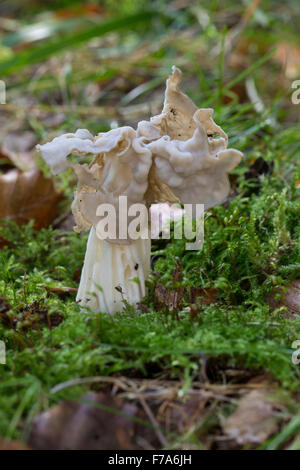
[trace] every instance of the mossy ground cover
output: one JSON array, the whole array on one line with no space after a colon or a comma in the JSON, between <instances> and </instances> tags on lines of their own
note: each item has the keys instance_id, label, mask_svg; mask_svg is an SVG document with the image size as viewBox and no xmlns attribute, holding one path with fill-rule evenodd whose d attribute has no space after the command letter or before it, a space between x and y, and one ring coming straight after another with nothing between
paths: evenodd
<instances>
[{"instance_id":1,"label":"mossy ground cover","mask_svg":"<svg viewBox=\"0 0 300 470\"><path fill-rule=\"evenodd\" d=\"M0 299L9 303L11 312L21 320L14 327L0 322L0 337L6 344L6 365L0 367L0 435L7 438L27 437L36 414L64 398L78 399L91 385L72 386L57 393L51 392L54 386L79 377L123 375L134 378L164 378L182 382L182 392L198 379L203 361L208 361L207 373L213 383L228 383L222 372L228 367L243 369L254 374L272 374L280 390L285 390L297 409L295 393L299 384L299 367L292 362L292 342L300 338L299 316L291 317L284 308L272 309L266 298L300 276L300 206L299 123L279 106L284 97L279 94L264 112L258 114L252 104L231 102L222 105L222 74L217 73L210 78L220 94L211 99L210 89L200 91L193 83L185 89L199 106L203 101L216 107L215 120L228 132L232 146L244 152L244 159L232 176L233 193L230 202L207 211L205 215L205 239L203 250L185 251L185 240L153 241L154 271L148 282L149 293L139 314L130 306L124 304L124 311L111 317L104 314L81 313L72 293L49 293L45 287L77 287L79 271L82 265L87 237L51 227L36 232L30 225L19 227L4 220L0 228L0 238L5 241L0 252ZM188 296L183 296L183 308L174 315L164 306L158 308L155 299L155 287L160 284L171 290L176 288L172 274L179 261L181 272L180 284L188 292L191 287L214 289L218 293L216 301L210 305L196 305L196 314L192 316L186 308L190 306ZM37 300L49 313L58 312L65 318L55 329L41 323L35 329L22 324L22 311ZM194 52L172 43L148 54L138 65L144 70L153 61L161 66L164 56L169 63L180 50L187 60ZM65 192L64 207L69 207L75 183L72 175L68 173L55 179L56 184ZM247 178L247 172L259 157L264 159L269 171ZM47 138L47 128L31 117L28 123L40 138ZM63 124L63 128L74 126L82 126L82 117L74 111ZM204 34L209 43L222 35L210 24ZM105 120L99 124L94 119L90 129L104 130L108 124ZM209 79L198 70L198 78L201 85ZM297 422L287 436L291 438L299 429ZM191 21L189 10L184 17L182 27ZM107 65L107 77L114 73ZM273 26L276 31L277 20L273 18ZM64 89L70 91L67 80ZM258 77L264 72L257 68ZM220 58L219 71L223 68Z\"/></svg>"},{"instance_id":2,"label":"mossy ground cover","mask_svg":"<svg viewBox=\"0 0 300 470\"><path fill-rule=\"evenodd\" d=\"M47 406L61 399L61 395L50 395L51 387L76 377L122 374L149 378L158 376L162 372L172 379L184 379L188 384L198 377L202 354L214 360L214 364L237 366L272 373L282 386L292 391L299 383L299 369L291 362L292 342L300 337L300 322L289 318L283 308L272 312L265 298L275 289L300 275L300 251L299 190L295 189L297 165L287 150L283 159L281 145L276 149L276 140L283 138L280 132L272 137L273 152L268 146L264 151L262 140L271 141L267 132L258 143L262 153L269 153L275 163L274 173L263 180L258 193L245 197L242 192L233 199L228 207L219 206L206 213L205 226L205 242L202 250L194 252L185 251L185 240L172 240L157 252L166 256L155 261L155 273L149 281L148 311L137 315L132 308L125 307L125 311L112 317L102 314L97 315L80 312L72 294L66 294L63 300L56 294L47 295L45 286L77 286L73 276L82 264L85 249L86 237L71 233L62 233L51 228L36 231L30 226L19 228L13 224L5 224L1 229L1 237L11 243L1 249L1 296L11 304L13 311L18 311L36 300L42 300L50 312L60 312L65 320L53 330L41 325L40 329L26 331L0 326L1 337L7 344L7 364L1 368L1 435L18 436L20 421L29 417L42 405ZM153 289L158 282L168 287L172 286L172 275L177 259L181 260L183 274L182 285L217 289L219 295L216 304L201 307L193 320L184 309L176 318L164 308L159 312L152 308ZM247 167L246 160L238 171L241 190L247 192L252 185L244 182L243 174ZM65 392L63 396L78 396L84 391L76 387ZM291 178L286 181L285 172L292 167Z\"/></svg>"}]
</instances>

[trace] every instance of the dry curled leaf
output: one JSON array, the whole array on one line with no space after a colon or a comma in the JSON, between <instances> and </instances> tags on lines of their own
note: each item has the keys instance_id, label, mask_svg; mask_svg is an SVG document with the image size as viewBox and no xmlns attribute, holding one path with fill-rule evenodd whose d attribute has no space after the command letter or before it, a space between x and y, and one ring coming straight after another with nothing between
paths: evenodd
<instances>
[{"instance_id":1,"label":"dry curled leaf","mask_svg":"<svg viewBox=\"0 0 300 470\"><path fill-rule=\"evenodd\" d=\"M137 425L135 420L138 416L139 410L137 406L112 395L101 392L102 393L91 393L85 396L81 399L82 403L78 403L71 401L64 401L40 414L34 422L29 442L33 449L44 450L67 450L133 450L139 448L135 442L135 437Z\"/></svg>"},{"instance_id":2,"label":"dry curled leaf","mask_svg":"<svg viewBox=\"0 0 300 470\"><path fill-rule=\"evenodd\" d=\"M234 440L239 445L257 445L263 442L278 430L278 422L277 418L278 404L274 401L270 395L270 389L261 388L247 393L239 402L236 411L232 414L224 421L222 426L224 432L229 438Z\"/></svg>"},{"instance_id":3,"label":"dry curled leaf","mask_svg":"<svg viewBox=\"0 0 300 470\"><path fill-rule=\"evenodd\" d=\"M36 159L32 151L35 146L37 142L36 136L33 132L29 131L23 132L10 132L6 134L3 140L2 145L0 151L1 155L7 158L17 168L21 170L26 171L36 168Z\"/></svg>"},{"instance_id":4,"label":"dry curled leaf","mask_svg":"<svg viewBox=\"0 0 300 470\"><path fill-rule=\"evenodd\" d=\"M0 175L0 218L15 221L19 226L28 223L32 218L35 222L34 228L38 229L48 226L52 221L58 212L58 203L62 196L61 191L56 190L51 179L46 179L39 170L35 169L27 172L23 172L17 169L12 169L7 172Z\"/></svg>"}]
</instances>

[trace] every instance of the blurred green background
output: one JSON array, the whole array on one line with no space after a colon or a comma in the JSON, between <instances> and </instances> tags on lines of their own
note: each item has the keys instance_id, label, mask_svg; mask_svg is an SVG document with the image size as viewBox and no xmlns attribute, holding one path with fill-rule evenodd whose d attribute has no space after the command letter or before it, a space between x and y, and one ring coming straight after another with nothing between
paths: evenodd
<instances>
[{"instance_id":1,"label":"blurred green background","mask_svg":"<svg viewBox=\"0 0 300 470\"><path fill-rule=\"evenodd\" d=\"M185 89L198 104L216 107L218 111L223 104L257 103L260 110L270 109L276 119L285 120L297 120L298 109L290 103L291 82L300 76L299 65L300 54L298 0L290 0L286 2L249 0L239 2L227 1L146 0L70 1L51 2L14 0L0 2L0 76L7 84L7 111L22 113L22 109L30 107L31 115L25 117L39 132L41 138L45 137L49 129L55 127L44 122L44 113L51 111L63 113L63 129L79 125L83 117L92 131L109 128L113 120L135 122L142 116L158 111L161 105L164 82L173 64L181 67L185 75ZM56 127L61 127L57 117Z\"/></svg>"}]
</instances>

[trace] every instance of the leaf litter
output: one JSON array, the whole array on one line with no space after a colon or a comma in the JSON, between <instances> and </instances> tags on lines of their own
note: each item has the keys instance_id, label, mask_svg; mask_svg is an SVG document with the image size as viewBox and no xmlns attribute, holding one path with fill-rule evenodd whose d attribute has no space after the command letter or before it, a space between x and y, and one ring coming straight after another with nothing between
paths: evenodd
<instances>
[{"instance_id":1,"label":"leaf litter","mask_svg":"<svg viewBox=\"0 0 300 470\"><path fill-rule=\"evenodd\" d=\"M29 440L30 447L34 449L82 449L97 450L106 449L123 450L168 448L170 442L177 442L176 446L183 449L193 448L193 442L201 440L206 449L221 448L241 448L245 445L254 446L262 442L280 428L281 415L286 409L276 394L278 385L266 375L254 377L242 384L215 384L196 382L182 394L183 382L160 379L130 379L124 376L87 378L97 390L102 382L101 391L93 391L75 401L64 400L38 415L34 421ZM79 385L81 380L74 380L69 383L57 385L54 393L60 393L64 388ZM234 410L227 418L223 416L228 405ZM203 438L209 429L210 438Z\"/></svg>"}]
</instances>

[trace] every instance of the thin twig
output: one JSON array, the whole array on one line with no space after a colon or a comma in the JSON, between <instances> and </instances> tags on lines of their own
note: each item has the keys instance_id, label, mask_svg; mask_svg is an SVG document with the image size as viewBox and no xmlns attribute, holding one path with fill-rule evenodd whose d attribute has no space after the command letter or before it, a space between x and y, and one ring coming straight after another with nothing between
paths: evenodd
<instances>
[{"instance_id":1,"label":"thin twig","mask_svg":"<svg viewBox=\"0 0 300 470\"><path fill-rule=\"evenodd\" d=\"M120 388L125 389L124 384L121 379L122 378L111 377L93 376L95 377L90 377L78 378L74 379L58 384L51 389L49 393L53 394L57 393L64 389L75 386L84 384L93 383L99 383L103 382L116 384L117 383Z\"/></svg>"},{"instance_id":2,"label":"thin twig","mask_svg":"<svg viewBox=\"0 0 300 470\"><path fill-rule=\"evenodd\" d=\"M162 446L166 448L168 443L166 439L160 430L159 424L158 423L150 408L144 398L139 392L136 386L135 382L131 381L132 380L127 380L130 385L136 390L137 398L138 398L146 413L151 423Z\"/></svg>"},{"instance_id":3,"label":"thin twig","mask_svg":"<svg viewBox=\"0 0 300 470\"><path fill-rule=\"evenodd\" d=\"M47 286L43 286L47 292L48 296L51 293L63 294L70 293L77 293L78 291L78 289L77 288L69 287L63 287Z\"/></svg>"}]
</instances>

